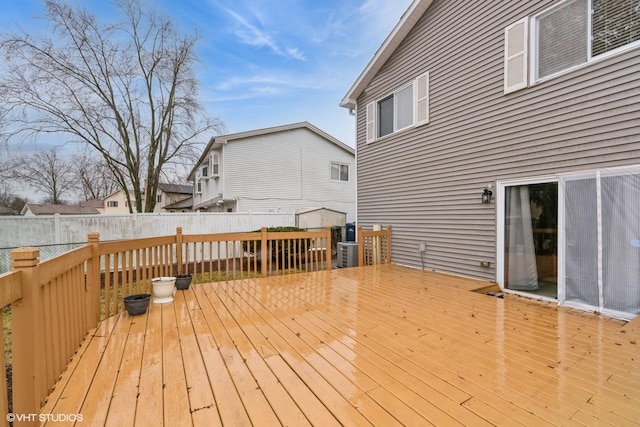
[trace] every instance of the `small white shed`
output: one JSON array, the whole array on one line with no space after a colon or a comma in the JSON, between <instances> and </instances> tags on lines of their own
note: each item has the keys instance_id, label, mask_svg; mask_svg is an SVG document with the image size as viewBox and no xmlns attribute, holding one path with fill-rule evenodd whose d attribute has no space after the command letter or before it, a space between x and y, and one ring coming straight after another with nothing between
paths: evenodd
<instances>
[{"instance_id":1,"label":"small white shed","mask_svg":"<svg viewBox=\"0 0 640 427\"><path fill-rule=\"evenodd\" d=\"M306 208L296 211L295 222L296 227L307 229L321 229L321 228L338 226L342 227L346 226L346 213L326 208Z\"/></svg>"}]
</instances>

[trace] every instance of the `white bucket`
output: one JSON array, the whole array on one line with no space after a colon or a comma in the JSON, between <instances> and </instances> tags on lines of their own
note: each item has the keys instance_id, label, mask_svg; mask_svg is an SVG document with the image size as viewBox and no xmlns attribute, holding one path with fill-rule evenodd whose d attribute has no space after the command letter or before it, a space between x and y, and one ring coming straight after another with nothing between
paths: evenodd
<instances>
[{"instance_id":1,"label":"white bucket","mask_svg":"<svg viewBox=\"0 0 640 427\"><path fill-rule=\"evenodd\" d=\"M154 303L158 304L165 303L173 301L173 296L175 285L176 277L157 277L152 279L153 293L154 299Z\"/></svg>"}]
</instances>

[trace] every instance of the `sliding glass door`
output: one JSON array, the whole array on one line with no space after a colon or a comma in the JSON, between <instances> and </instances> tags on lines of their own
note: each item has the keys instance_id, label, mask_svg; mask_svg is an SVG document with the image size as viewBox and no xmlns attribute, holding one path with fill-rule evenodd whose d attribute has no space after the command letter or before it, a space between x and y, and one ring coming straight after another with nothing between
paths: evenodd
<instances>
[{"instance_id":1,"label":"sliding glass door","mask_svg":"<svg viewBox=\"0 0 640 427\"><path fill-rule=\"evenodd\" d=\"M566 177L565 182L565 194L566 226L565 301L577 305L581 305L617 315L634 314L640 313L640 174L631 172L616 171L596 172L591 177Z\"/></svg>"},{"instance_id":2,"label":"sliding glass door","mask_svg":"<svg viewBox=\"0 0 640 427\"><path fill-rule=\"evenodd\" d=\"M558 282L558 182L532 184L505 186L504 193L504 287L508 289L527 292L555 299L557 298Z\"/></svg>"},{"instance_id":3,"label":"sliding glass door","mask_svg":"<svg viewBox=\"0 0 640 427\"><path fill-rule=\"evenodd\" d=\"M498 183L498 238L497 281L503 289L556 300L560 303L624 318L640 314L640 166L567 174L553 178L505 183Z\"/></svg>"}]
</instances>

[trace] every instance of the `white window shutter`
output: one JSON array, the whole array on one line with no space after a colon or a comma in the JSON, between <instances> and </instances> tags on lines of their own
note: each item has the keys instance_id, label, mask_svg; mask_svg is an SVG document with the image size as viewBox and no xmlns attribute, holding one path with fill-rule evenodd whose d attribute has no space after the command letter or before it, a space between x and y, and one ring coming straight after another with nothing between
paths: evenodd
<instances>
[{"instance_id":1,"label":"white window shutter","mask_svg":"<svg viewBox=\"0 0 640 427\"><path fill-rule=\"evenodd\" d=\"M504 93L506 94L528 87L528 18L525 18L512 24L505 29L504 64Z\"/></svg>"},{"instance_id":2,"label":"white window shutter","mask_svg":"<svg viewBox=\"0 0 640 427\"><path fill-rule=\"evenodd\" d=\"M376 107L375 109L376 103L371 101L366 107L366 143L374 142L376 138Z\"/></svg>"},{"instance_id":3,"label":"white window shutter","mask_svg":"<svg viewBox=\"0 0 640 427\"><path fill-rule=\"evenodd\" d=\"M426 124L429 122L429 74L428 72L417 77L415 85L416 89L415 96L415 108L416 120L415 125L418 126Z\"/></svg>"}]
</instances>

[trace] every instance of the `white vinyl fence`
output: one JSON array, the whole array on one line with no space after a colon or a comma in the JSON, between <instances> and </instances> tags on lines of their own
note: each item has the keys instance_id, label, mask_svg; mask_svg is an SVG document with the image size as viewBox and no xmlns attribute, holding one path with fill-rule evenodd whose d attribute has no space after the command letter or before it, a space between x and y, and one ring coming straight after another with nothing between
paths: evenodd
<instances>
[{"instance_id":1,"label":"white vinyl fence","mask_svg":"<svg viewBox=\"0 0 640 427\"><path fill-rule=\"evenodd\" d=\"M156 213L117 215L63 215L20 217L12 216L4 217L0 216L0 274L10 270L11 264L10 252L13 248L28 246L39 247L41 261L87 243L88 232L99 232L101 241L107 241L171 235L175 234L177 227L182 227L184 234L203 234L256 231L262 227L291 226L295 225L295 213L202 213L195 213Z\"/></svg>"}]
</instances>

